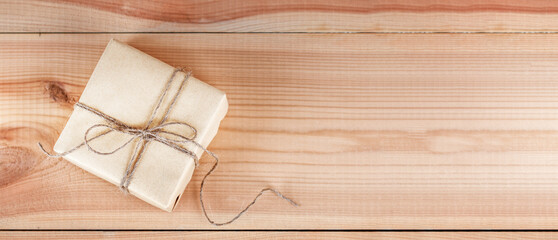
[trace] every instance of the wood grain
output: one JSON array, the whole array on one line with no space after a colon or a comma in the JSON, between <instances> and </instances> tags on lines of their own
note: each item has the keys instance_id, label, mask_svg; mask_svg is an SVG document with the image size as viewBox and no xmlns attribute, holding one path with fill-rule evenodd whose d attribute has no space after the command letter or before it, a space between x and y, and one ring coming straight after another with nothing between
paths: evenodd
<instances>
[{"instance_id":1,"label":"wood grain","mask_svg":"<svg viewBox=\"0 0 558 240\"><path fill-rule=\"evenodd\" d=\"M122 195L117 188L60 159L45 158L37 152L36 142L54 143L106 44L113 36L173 65L191 66L197 77L225 91L230 100L230 110L210 148L221 156L223 163L207 185L207 196L212 215L217 219L228 219L262 187L274 186L302 205L297 209L268 195L230 229L556 229L558 225L558 86L556 71L558 64L558 35L493 34L226 34L68 34L2 34L0 41L0 229L212 229L201 215L198 196L200 178L209 166L207 158L197 171L174 213L162 212L134 198Z\"/></svg>"},{"instance_id":2,"label":"wood grain","mask_svg":"<svg viewBox=\"0 0 558 240\"><path fill-rule=\"evenodd\" d=\"M490 0L486 1L466 0L453 0L439 1L421 0L415 1L403 0L387 1L383 0L359 1L346 0L338 1L303 0L289 0L279 1L269 0L229 1L225 0L209 1L198 0L192 1L170 0L151 1L147 0L135 1L123 0L111 1L107 0L89 1L81 0L17 1L1 0L0 5L0 32L426 32L523 32L527 31L544 32L558 32L558 2L549 0L516 0L512 1Z\"/></svg>"},{"instance_id":3,"label":"wood grain","mask_svg":"<svg viewBox=\"0 0 558 240\"><path fill-rule=\"evenodd\" d=\"M345 240L372 239L413 239L446 240L469 239L477 240L480 239L495 239L510 240L514 239L539 240L555 239L558 234L549 232L441 232L205 232L201 231L183 232L152 232L148 231L136 232L120 231L116 232L110 231L78 232L24 232L0 232L0 239L18 240L19 239L47 239L81 239L85 240L90 239L143 239L147 240L154 239L167 239L171 240L178 239L249 239L299 240L311 239L322 240L336 239Z\"/></svg>"}]
</instances>

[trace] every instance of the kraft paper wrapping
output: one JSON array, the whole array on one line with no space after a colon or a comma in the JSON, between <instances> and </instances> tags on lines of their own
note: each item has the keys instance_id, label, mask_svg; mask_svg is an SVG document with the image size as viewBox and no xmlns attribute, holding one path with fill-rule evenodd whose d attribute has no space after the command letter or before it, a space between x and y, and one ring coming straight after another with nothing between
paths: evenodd
<instances>
[{"instance_id":1,"label":"kraft paper wrapping","mask_svg":"<svg viewBox=\"0 0 558 240\"><path fill-rule=\"evenodd\" d=\"M129 125L140 128L145 127L164 89L165 85L175 68L132 47L112 39L106 48L82 94L79 101ZM134 174L128 189L131 194L159 208L171 212L191 178L195 167L195 162L191 157L159 142L151 141L147 146ZM227 111L228 105L225 93L191 76L187 82L175 105L169 113L168 120L188 123L198 130L195 140L206 148L216 134L220 123ZM85 146L63 157L87 171L114 184L119 185L138 140L136 140L124 148L111 155L100 155L90 151ZM83 142L86 130L95 124L107 123L102 118L76 106L54 147L55 152L62 153ZM112 132L91 142L95 149L110 151L120 146L131 137L127 134ZM161 105L165 110L178 89L181 80L185 77L185 73L179 72ZM182 145L200 157L204 151L190 143ZM187 128L173 127L173 132L193 136L191 130ZM161 121L165 111L159 111L154 122Z\"/></svg>"}]
</instances>

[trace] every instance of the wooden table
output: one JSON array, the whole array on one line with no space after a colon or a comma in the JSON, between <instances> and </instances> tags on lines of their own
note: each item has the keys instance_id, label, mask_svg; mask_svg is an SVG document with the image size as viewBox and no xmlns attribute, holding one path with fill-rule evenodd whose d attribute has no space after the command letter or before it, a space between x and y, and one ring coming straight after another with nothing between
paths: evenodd
<instances>
[{"instance_id":1,"label":"wooden table","mask_svg":"<svg viewBox=\"0 0 558 240\"><path fill-rule=\"evenodd\" d=\"M80 238L135 239L149 235L152 239L259 238L291 239L374 238L421 238L426 239L499 238L557 239L553 232L492 232L484 230L529 230L558 229L558 3L550 1L457 1L326 1L312 0L262 1L30 1L0 1L0 238ZM268 194L236 223L218 228L207 223L201 213L198 195L200 180L212 162L205 157L174 213L163 212L133 197L124 195L114 186L61 159L44 157L35 144L41 142L53 146L109 39L116 38L172 65L190 66L197 77L227 92L231 108L210 148L221 156L223 163L207 185L206 193L211 215L220 221L232 217L262 187L273 186L302 204L296 209Z\"/></svg>"}]
</instances>

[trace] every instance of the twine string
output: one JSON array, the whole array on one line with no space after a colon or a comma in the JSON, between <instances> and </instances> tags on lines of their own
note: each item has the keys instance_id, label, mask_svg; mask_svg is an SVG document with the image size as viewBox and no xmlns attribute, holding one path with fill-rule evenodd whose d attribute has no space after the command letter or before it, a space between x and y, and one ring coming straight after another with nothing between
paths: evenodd
<instances>
[{"instance_id":1,"label":"twine string","mask_svg":"<svg viewBox=\"0 0 558 240\"><path fill-rule=\"evenodd\" d=\"M128 188L135 172L138 167L142 156L150 142L155 141L163 144L181 152L187 155L193 159L196 167L199 167L199 157L193 152L179 144L190 143L201 149L209 155L215 160L214 164L204 176L201 182L199 194L201 207L204 215L208 222L216 226L221 226L231 224L243 215L248 209L254 205L260 196L267 192L272 192L278 197L288 202L294 206L299 206L296 202L272 188L265 188L260 191L247 206L231 219L224 222L216 222L211 219L207 213L203 198L203 192L206 180L211 175L218 165L219 159L217 155L210 151L194 140L197 135L197 130L190 124L183 122L167 121L170 112L174 106L187 81L191 75L190 71L186 72L186 75L180 84L178 91L173 97L163 116L162 120L151 128L164 99L168 92L177 73L184 70L178 67L172 74L167 82L163 91L145 127L143 128L137 128L128 125L98 110L78 101L73 107L79 107L100 117L106 121L106 124L95 124L88 128L85 133L83 142L72 148L64 152L56 154L52 154L46 151L40 142L38 144L39 148L46 155L50 157L63 157L85 146L90 151L99 155L110 155L120 151L135 140L139 138L139 143L136 144L134 151L128 163L119 187L125 193L129 193ZM106 151L96 149L89 143L112 132L123 133L131 136L128 140L114 149ZM170 126L185 126L191 130L190 136L180 134L165 130L165 128ZM90 136L91 132L96 129L105 129L93 137ZM168 135L176 138L165 137L161 135Z\"/></svg>"}]
</instances>

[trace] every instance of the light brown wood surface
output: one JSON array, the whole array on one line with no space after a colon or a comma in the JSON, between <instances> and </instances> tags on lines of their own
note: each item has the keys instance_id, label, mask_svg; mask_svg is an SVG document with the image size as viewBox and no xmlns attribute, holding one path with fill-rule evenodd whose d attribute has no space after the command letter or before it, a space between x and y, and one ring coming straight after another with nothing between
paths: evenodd
<instances>
[{"instance_id":1,"label":"light brown wood surface","mask_svg":"<svg viewBox=\"0 0 558 240\"><path fill-rule=\"evenodd\" d=\"M452 230L558 230L558 2L542 0L436 1L421 0L321 1L317 0L257 1L171 1L47 0L12 1L0 0L0 239L134 239L148 237L152 239L478 239L555 239L555 232L460 232ZM301 204L297 209L267 194L235 224L216 229L202 217L199 201L199 183L211 160L204 157L175 212L165 213L133 197L124 195L114 186L61 159L46 158L37 150L37 141L53 146L109 39L116 38L172 65L191 67L198 78L227 92L231 109L209 149L218 153L222 162L205 190L210 214L218 221L231 218L263 187L273 186ZM397 231L402 230L450 230L434 232Z\"/></svg>"},{"instance_id":2,"label":"light brown wood surface","mask_svg":"<svg viewBox=\"0 0 558 240\"><path fill-rule=\"evenodd\" d=\"M34 0L18 1L0 0L0 31L5 32L425 32L558 32L558 6L554 0L449 0L440 1L424 0L349 0L333 1L311 0L248 0L238 1L220 0L212 1L196 0L192 1L172 0L142 1L114 0Z\"/></svg>"},{"instance_id":3,"label":"light brown wood surface","mask_svg":"<svg viewBox=\"0 0 558 240\"><path fill-rule=\"evenodd\" d=\"M148 231L144 232L124 231L115 232L109 231L81 232L83 231L71 232L46 232L42 231L34 232L18 231L16 232L0 232L0 239L4 238L13 240L26 239L92 239L158 239L167 239L171 240L178 239L246 239L304 240L309 239L328 240L333 239L348 240L381 239L401 239L405 240L410 239L445 240L470 239L493 239L510 240L514 239L535 240L541 240L556 239L558 234L550 232L441 232L339 232L233 232L205 232L201 231L185 232L172 232Z\"/></svg>"},{"instance_id":4,"label":"light brown wood surface","mask_svg":"<svg viewBox=\"0 0 558 240\"><path fill-rule=\"evenodd\" d=\"M557 35L483 34L416 34L410 35L382 34L185 34L106 35L72 34L36 35L0 35L0 82L1 150L0 226L5 229L213 229L202 216L198 200L199 180L209 164L202 164L174 213L162 212L135 198L123 196L114 186L85 172L63 160L42 157L37 150L36 142L54 143L108 40L117 38L173 65L191 66L197 77L227 92L230 103L230 110L210 148L222 157L222 164L206 188L212 216L223 220L230 217L262 187L274 186L298 201L302 207L295 208L270 196L266 197L239 221L223 228L241 229L553 229L558 227L558 88L556 80Z\"/></svg>"}]
</instances>

